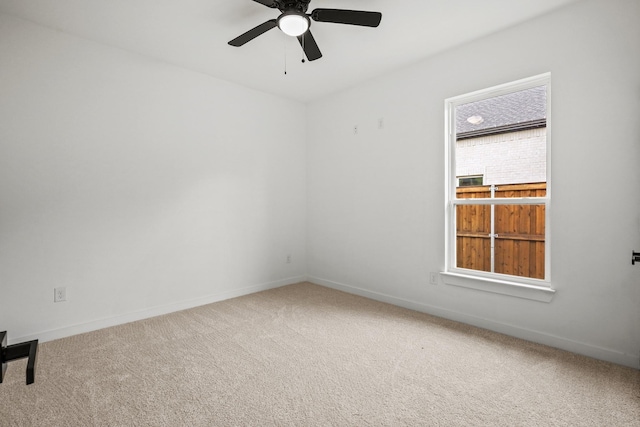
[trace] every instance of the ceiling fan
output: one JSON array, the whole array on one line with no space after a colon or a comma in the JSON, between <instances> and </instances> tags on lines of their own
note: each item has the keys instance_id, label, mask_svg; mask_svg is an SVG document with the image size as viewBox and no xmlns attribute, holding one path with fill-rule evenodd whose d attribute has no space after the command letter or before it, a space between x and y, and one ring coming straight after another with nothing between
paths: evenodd
<instances>
[{"instance_id":1,"label":"ceiling fan","mask_svg":"<svg viewBox=\"0 0 640 427\"><path fill-rule=\"evenodd\" d=\"M228 42L232 46L239 47L277 26L282 31L286 34L297 38L308 60L312 61L321 58L322 54L314 38L309 29L312 20L318 22L325 22L373 27L377 27L380 23L382 16L380 12L359 11L355 10L318 8L314 10L309 14L306 13L311 0L252 0L271 8L278 9L281 13L278 18L269 20L259 25Z\"/></svg>"}]
</instances>

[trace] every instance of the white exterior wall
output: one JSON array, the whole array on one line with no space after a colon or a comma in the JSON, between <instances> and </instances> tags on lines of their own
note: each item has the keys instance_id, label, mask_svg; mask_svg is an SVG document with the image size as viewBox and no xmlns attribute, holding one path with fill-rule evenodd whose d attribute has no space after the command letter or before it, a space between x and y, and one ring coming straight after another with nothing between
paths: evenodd
<instances>
[{"instance_id":1,"label":"white exterior wall","mask_svg":"<svg viewBox=\"0 0 640 427\"><path fill-rule=\"evenodd\" d=\"M490 185L546 182L546 128L537 128L514 132L491 135L461 140L456 143L456 177L475 175L484 175L483 185Z\"/></svg>"}]
</instances>

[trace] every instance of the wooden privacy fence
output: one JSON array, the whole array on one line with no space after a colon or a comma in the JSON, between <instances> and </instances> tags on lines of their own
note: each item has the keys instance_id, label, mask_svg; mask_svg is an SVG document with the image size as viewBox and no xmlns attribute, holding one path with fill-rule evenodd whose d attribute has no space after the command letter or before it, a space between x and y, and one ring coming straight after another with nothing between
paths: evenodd
<instances>
[{"instance_id":1,"label":"wooden privacy fence","mask_svg":"<svg viewBox=\"0 0 640 427\"><path fill-rule=\"evenodd\" d=\"M494 272L499 273L533 278L544 279L545 269L545 204L523 205L493 205L494 227ZM458 205L456 212L457 235L456 240L457 267L492 272L491 223L492 205ZM496 186L494 198L542 197L546 196L546 183L536 183L532 184L516 184ZM458 198L491 198L491 186L474 186L472 187L457 187L456 192Z\"/></svg>"}]
</instances>

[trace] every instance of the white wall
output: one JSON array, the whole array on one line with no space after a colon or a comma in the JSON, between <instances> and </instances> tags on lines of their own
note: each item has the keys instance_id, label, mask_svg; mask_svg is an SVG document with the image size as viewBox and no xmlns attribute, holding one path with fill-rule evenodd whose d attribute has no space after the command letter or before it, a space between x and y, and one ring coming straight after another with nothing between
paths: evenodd
<instances>
[{"instance_id":1,"label":"white wall","mask_svg":"<svg viewBox=\"0 0 640 427\"><path fill-rule=\"evenodd\" d=\"M0 16L0 330L8 330L10 341L31 338L49 339L301 280L305 272L305 106L122 51L4 16ZM68 302L53 304L53 288L66 285ZM285 263L287 253L292 255L292 263Z\"/></svg>"},{"instance_id":2,"label":"white wall","mask_svg":"<svg viewBox=\"0 0 640 427\"><path fill-rule=\"evenodd\" d=\"M630 366L640 367L640 266L631 266L631 249L640 250L640 25L640 3L636 0L584 0L556 12L433 57L404 70L358 86L308 106L308 274L312 281ZM549 71L552 75L552 110L550 114L552 145L551 275L556 294L550 304L440 284L428 284L429 271L441 271L444 264L444 99Z\"/></svg>"},{"instance_id":3,"label":"white wall","mask_svg":"<svg viewBox=\"0 0 640 427\"><path fill-rule=\"evenodd\" d=\"M630 250L640 250L640 29L634 24L640 10L637 0L585 0L558 12L477 41L310 105L305 106L0 15L0 329L9 331L11 341L32 338L48 339L296 281L306 273L316 282L636 367L640 356L640 267L630 265ZM546 72L552 72L552 278L557 294L549 304L427 282L430 271L440 271L444 264L444 98ZM53 304L53 287L66 285L69 302ZM284 262L287 253L294 254L291 265Z\"/></svg>"}]
</instances>

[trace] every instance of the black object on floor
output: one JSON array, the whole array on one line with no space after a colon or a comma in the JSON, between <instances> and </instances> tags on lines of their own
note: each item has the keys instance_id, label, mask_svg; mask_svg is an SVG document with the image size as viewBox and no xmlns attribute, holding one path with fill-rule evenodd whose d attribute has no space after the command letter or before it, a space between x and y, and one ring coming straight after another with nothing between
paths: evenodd
<instances>
[{"instance_id":1,"label":"black object on floor","mask_svg":"<svg viewBox=\"0 0 640 427\"><path fill-rule=\"evenodd\" d=\"M35 380L35 369L37 354L37 350L38 340L34 340L7 346L7 332L3 330L0 334L0 341L1 345L0 352L0 362L1 366L0 373L0 383L2 383L4 378L8 362L24 358L28 358L26 373L26 385L32 384Z\"/></svg>"}]
</instances>

